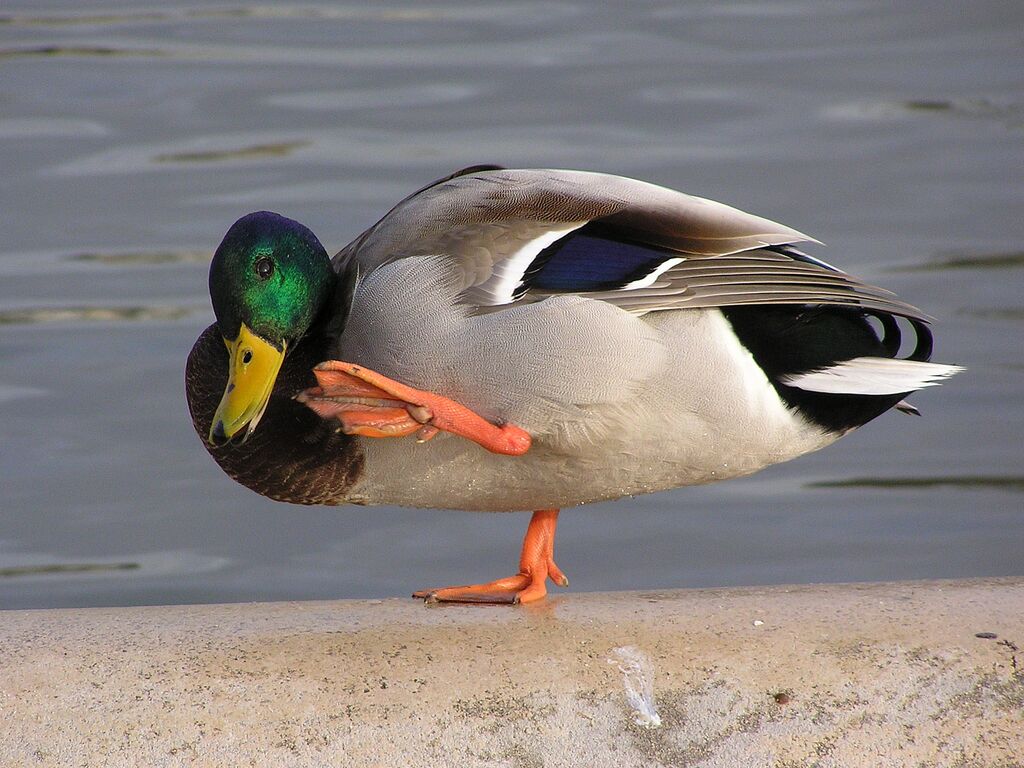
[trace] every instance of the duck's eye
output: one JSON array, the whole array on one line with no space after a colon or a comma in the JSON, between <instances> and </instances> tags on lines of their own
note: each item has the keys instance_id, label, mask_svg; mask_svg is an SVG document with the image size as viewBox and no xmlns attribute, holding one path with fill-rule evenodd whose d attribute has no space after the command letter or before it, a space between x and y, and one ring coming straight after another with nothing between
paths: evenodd
<instances>
[{"instance_id":1,"label":"duck's eye","mask_svg":"<svg viewBox=\"0 0 1024 768\"><path fill-rule=\"evenodd\" d=\"M262 257L255 264L255 270L260 279L266 280L270 278L274 271L274 263L269 257Z\"/></svg>"}]
</instances>

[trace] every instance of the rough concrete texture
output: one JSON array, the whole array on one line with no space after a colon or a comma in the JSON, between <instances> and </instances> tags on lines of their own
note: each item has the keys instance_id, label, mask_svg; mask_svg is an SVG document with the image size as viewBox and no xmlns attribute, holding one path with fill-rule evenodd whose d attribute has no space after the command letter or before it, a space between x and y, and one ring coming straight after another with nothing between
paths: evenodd
<instances>
[{"instance_id":1,"label":"rough concrete texture","mask_svg":"<svg viewBox=\"0 0 1024 768\"><path fill-rule=\"evenodd\" d=\"M762 588L559 596L535 607L425 606L411 600L364 601L0 612L0 765L7 766L541 766L1024 766L1024 649L1024 579ZM657 727L641 726L644 682L651 690ZM637 692L629 697L624 686L627 671Z\"/></svg>"}]
</instances>

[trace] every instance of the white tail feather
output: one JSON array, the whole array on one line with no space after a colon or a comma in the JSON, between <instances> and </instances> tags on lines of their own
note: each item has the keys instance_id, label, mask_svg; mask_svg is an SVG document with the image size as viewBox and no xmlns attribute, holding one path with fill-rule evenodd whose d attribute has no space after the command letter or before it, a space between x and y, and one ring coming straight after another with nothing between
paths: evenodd
<instances>
[{"instance_id":1,"label":"white tail feather","mask_svg":"<svg viewBox=\"0 0 1024 768\"><path fill-rule=\"evenodd\" d=\"M860 357L838 363L820 370L783 376L781 380L784 384L808 391L836 394L891 395L909 392L939 384L945 379L963 370L960 366L921 362L908 360L871 357Z\"/></svg>"}]
</instances>

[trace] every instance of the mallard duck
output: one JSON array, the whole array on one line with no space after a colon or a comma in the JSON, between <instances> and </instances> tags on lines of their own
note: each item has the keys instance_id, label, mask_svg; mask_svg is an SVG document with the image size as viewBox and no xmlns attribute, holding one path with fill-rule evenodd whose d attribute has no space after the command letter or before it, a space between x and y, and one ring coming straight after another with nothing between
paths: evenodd
<instances>
[{"instance_id":1,"label":"mallard duck","mask_svg":"<svg viewBox=\"0 0 1024 768\"><path fill-rule=\"evenodd\" d=\"M559 508L739 477L824 447L890 409L914 410L903 398L957 372L958 366L929 363L933 341L923 313L886 290L874 287L797 248L815 240L793 229L712 201L628 178L589 172L473 166L428 185L408 197L331 259L313 232L295 221L267 211L245 215L230 228L212 258L209 285L216 322L202 333L188 357L185 388L193 422L208 451L229 476L266 497L296 504L380 504L481 511L535 510L523 543L519 574L493 582L415 592L429 601L530 602L546 595L546 580L568 585L552 554ZM901 335L914 334L908 353L900 357Z\"/></svg>"}]
</instances>

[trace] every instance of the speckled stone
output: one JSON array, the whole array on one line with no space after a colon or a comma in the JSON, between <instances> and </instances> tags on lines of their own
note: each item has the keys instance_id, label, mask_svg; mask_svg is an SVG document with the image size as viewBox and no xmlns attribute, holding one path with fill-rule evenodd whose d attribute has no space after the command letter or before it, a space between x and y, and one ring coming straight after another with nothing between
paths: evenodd
<instances>
[{"instance_id":1,"label":"speckled stone","mask_svg":"<svg viewBox=\"0 0 1024 768\"><path fill-rule=\"evenodd\" d=\"M0 612L0 766L506 766L520 768L567 766L1019 766L1024 764L1024 650L1024 578L970 581L566 595L528 607L424 606L412 600L357 601ZM643 727L625 690L618 648L629 646L646 658L660 727Z\"/></svg>"}]
</instances>

